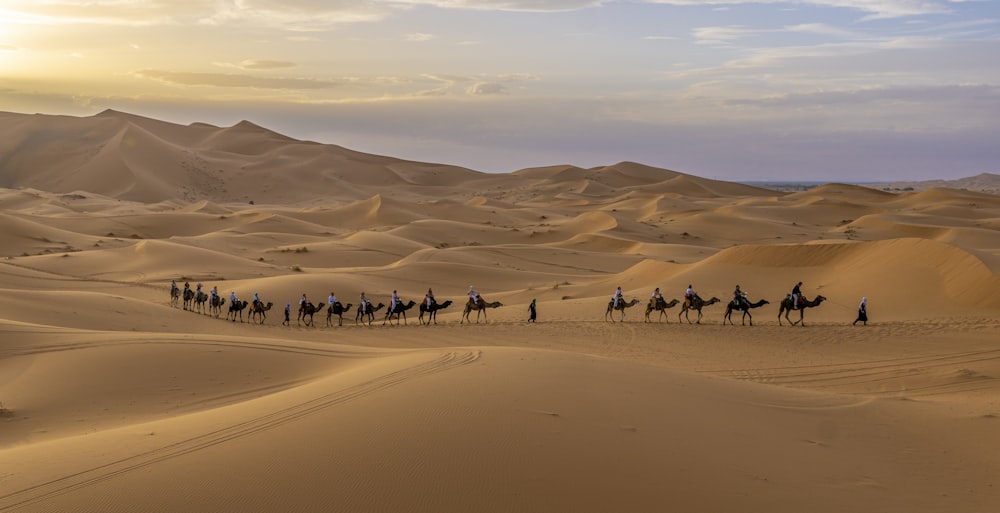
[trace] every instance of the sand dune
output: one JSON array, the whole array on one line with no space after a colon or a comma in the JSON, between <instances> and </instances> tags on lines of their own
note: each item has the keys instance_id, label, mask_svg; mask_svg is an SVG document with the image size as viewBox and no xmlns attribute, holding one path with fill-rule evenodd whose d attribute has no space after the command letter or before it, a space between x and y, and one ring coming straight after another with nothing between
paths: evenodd
<instances>
[{"instance_id":1,"label":"sand dune","mask_svg":"<svg viewBox=\"0 0 1000 513\"><path fill-rule=\"evenodd\" d=\"M184 126L113 111L86 118L0 114L0 511L597 511L992 511L1000 501L997 429L1000 364L1000 198L988 194L943 188L898 193L839 183L786 194L627 162L588 169L563 164L491 175L444 164L412 162L289 138L248 121L224 128L201 123ZM397 321L379 309L370 325L357 318L360 293L381 304L395 291L406 301L420 302L430 287L443 308L432 325L421 325L416 305ZM170 305L169 282L217 287L227 301L218 315ZM653 288L680 301L687 286L719 302L687 315L677 306L645 316ZM778 320L778 304L799 280L807 297L827 300L801 312L805 327ZM272 304L262 323L246 309L229 317L229 291ZM736 284L763 304L722 324ZM497 307L463 316L470 284ZM635 305L607 317L608 302L618 286ZM296 318L301 295L324 307L311 320ZM349 310L328 320L325 302L332 291ZM852 325L860 298L869 300L869 325ZM538 323L527 324L528 303L537 303Z\"/></svg>"}]
</instances>

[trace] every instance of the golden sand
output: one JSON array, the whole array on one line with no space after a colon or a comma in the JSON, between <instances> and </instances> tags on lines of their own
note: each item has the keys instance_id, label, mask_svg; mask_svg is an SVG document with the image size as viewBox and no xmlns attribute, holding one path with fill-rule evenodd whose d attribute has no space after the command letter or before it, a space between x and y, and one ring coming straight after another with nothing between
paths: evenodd
<instances>
[{"instance_id":1,"label":"golden sand","mask_svg":"<svg viewBox=\"0 0 1000 513\"><path fill-rule=\"evenodd\" d=\"M87 118L0 114L0 174L0 395L0 511L53 512L304 511L553 512L724 511L796 512L993 511L1000 502L1000 196L944 188L895 193L836 183L792 194L625 163L590 170L561 165L492 176L451 166L410 162L293 140L246 122L233 127L181 126L114 112ZM226 320L229 300L219 317L170 305L171 279L273 303L263 323ZM355 322L359 294L385 304L395 289L404 301L420 302L430 287L438 301L453 300L432 325L421 325L417 306L397 322L380 310L371 326ZM644 317L653 288L678 301L690 283L702 298L722 300L684 317L679 306ZM310 327L295 319L301 295L320 305L332 291L349 308L341 326L322 309ZM799 280L807 298L826 297L819 306L794 312L779 326L778 304ZM763 305L723 326L723 316L736 284ZM502 306L462 316L469 286ZM606 316L609 298L618 286L636 306ZM868 297L870 323L852 326L860 298ZM531 300L538 303L538 323L526 323ZM292 304L291 323L282 325L285 303Z\"/></svg>"}]
</instances>

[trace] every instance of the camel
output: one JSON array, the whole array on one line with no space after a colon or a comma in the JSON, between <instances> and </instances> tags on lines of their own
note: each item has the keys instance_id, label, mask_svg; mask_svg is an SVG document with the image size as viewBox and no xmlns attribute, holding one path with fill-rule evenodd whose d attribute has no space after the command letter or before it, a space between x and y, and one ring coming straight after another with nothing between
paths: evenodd
<instances>
[{"instance_id":1,"label":"camel","mask_svg":"<svg viewBox=\"0 0 1000 513\"><path fill-rule=\"evenodd\" d=\"M250 320L254 320L258 314L261 317L260 324L263 324L266 318L266 312L272 308L273 304L272 302L267 302L265 306L262 302L256 302L251 304L249 312Z\"/></svg>"},{"instance_id":2,"label":"camel","mask_svg":"<svg viewBox=\"0 0 1000 513\"><path fill-rule=\"evenodd\" d=\"M309 320L305 322L306 326L314 326L313 318L314 314L319 313L326 305L325 303L321 303L318 307L309 301L300 306L297 319L297 323L301 324L301 321L305 321L307 315Z\"/></svg>"},{"instance_id":3,"label":"camel","mask_svg":"<svg viewBox=\"0 0 1000 513\"><path fill-rule=\"evenodd\" d=\"M766 300L763 299L755 303L743 302L736 306L732 300L728 305L724 317L723 325L728 321L729 323L734 325L734 323L731 319L732 311L739 311L743 312L743 320L742 324L745 325L747 317L750 316L750 324L752 327L752 316L749 309L757 308L770 303Z\"/></svg>"},{"instance_id":4,"label":"camel","mask_svg":"<svg viewBox=\"0 0 1000 513\"><path fill-rule=\"evenodd\" d=\"M486 314L486 308L495 308L503 306L501 302L494 302L488 303L484 300L481 297L478 302L474 303L471 300L467 302L461 319L460 324L467 320L471 321L469 317L472 310L477 310L477 324L479 321L480 315L482 315L485 323L489 323Z\"/></svg>"},{"instance_id":5,"label":"camel","mask_svg":"<svg viewBox=\"0 0 1000 513\"><path fill-rule=\"evenodd\" d=\"M645 322L650 322L650 313L655 310L660 312L659 321L666 317L669 324L669 319L666 315L666 310L675 306L680 302L676 299L673 299L668 303L663 300L655 301L651 298L647 305L645 313Z\"/></svg>"},{"instance_id":6,"label":"camel","mask_svg":"<svg viewBox=\"0 0 1000 513\"><path fill-rule=\"evenodd\" d=\"M327 308L326 326L332 326L332 316L337 315L339 319L338 326L342 326L343 320L343 314L350 310L353 306L350 302L345 306L338 301Z\"/></svg>"},{"instance_id":7,"label":"camel","mask_svg":"<svg viewBox=\"0 0 1000 513\"><path fill-rule=\"evenodd\" d=\"M804 309L806 308L819 306L827 298L818 294L814 300L810 301L804 299L800 302L798 310L800 313L800 318L798 321L792 322L788 317L789 312L793 310L793 305L790 296L786 296L780 303L778 318L779 325L781 325L781 317L783 312L786 319L793 325L801 323L804 327Z\"/></svg>"},{"instance_id":8,"label":"camel","mask_svg":"<svg viewBox=\"0 0 1000 513\"><path fill-rule=\"evenodd\" d=\"M195 296L195 292L187 287L183 292L183 310L191 310L193 300Z\"/></svg>"},{"instance_id":9,"label":"camel","mask_svg":"<svg viewBox=\"0 0 1000 513\"><path fill-rule=\"evenodd\" d=\"M609 318L614 323L613 314L614 310L617 310L621 312L621 322L624 322L625 313L625 309L634 306L640 302L639 298L634 298L628 302L620 301L617 307L614 306L614 301L609 301L605 317L606 322Z\"/></svg>"},{"instance_id":10,"label":"camel","mask_svg":"<svg viewBox=\"0 0 1000 513\"><path fill-rule=\"evenodd\" d=\"M179 304L179 301L181 293L179 288L173 285L170 292L171 297L170 300L170 305L175 308L177 308Z\"/></svg>"},{"instance_id":11,"label":"camel","mask_svg":"<svg viewBox=\"0 0 1000 513\"><path fill-rule=\"evenodd\" d=\"M248 303L247 301L238 301L231 303L227 315L227 320L231 314L233 322L235 322L237 313L239 314L241 324L243 321L243 316L242 311L247 307Z\"/></svg>"},{"instance_id":12,"label":"camel","mask_svg":"<svg viewBox=\"0 0 1000 513\"><path fill-rule=\"evenodd\" d=\"M679 314L678 319L679 323L681 315L684 315L690 325L691 322L688 316L688 312L692 309L697 310L698 316L696 323L700 324L700 322L703 316L701 310L704 307L720 302L721 301L718 297L713 297L707 301L706 301L696 295L690 300L686 300L684 304L685 306Z\"/></svg>"},{"instance_id":13,"label":"camel","mask_svg":"<svg viewBox=\"0 0 1000 513\"><path fill-rule=\"evenodd\" d=\"M423 301L420 305L420 312L418 320L423 324L424 313L428 312L428 320L426 324L430 324L432 320L436 325L436 317L437 311L448 308L453 302L452 300L447 300L442 303L433 302L429 308Z\"/></svg>"},{"instance_id":14,"label":"camel","mask_svg":"<svg viewBox=\"0 0 1000 513\"><path fill-rule=\"evenodd\" d=\"M360 320L361 324L365 322L365 318L367 317L368 321L367 320L369 326L374 320L374 313L385 307L385 305L381 302L376 306L372 306L372 303L370 301L366 301L367 305L363 312L359 306L356 316L356 325Z\"/></svg>"},{"instance_id":15,"label":"camel","mask_svg":"<svg viewBox=\"0 0 1000 513\"><path fill-rule=\"evenodd\" d=\"M407 304L397 303L396 307L391 311L387 311L383 324L384 326L387 321L391 321L391 317L395 316L397 325L398 325L400 316L401 314L403 319L404 325L406 324L406 311L410 309L416 305L416 301L410 300Z\"/></svg>"},{"instance_id":16,"label":"camel","mask_svg":"<svg viewBox=\"0 0 1000 513\"><path fill-rule=\"evenodd\" d=\"M202 291L199 290L195 292L194 303L194 310L200 313L205 314L205 305L208 299L208 295Z\"/></svg>"},{"instance_id":17,"label":"camel","mask_svg":"<svg viewBox=\"0 0 1000 513\"><path fill-rule=\"evenodd\" d=\"M210 300L210 313L216 317L218 317L221 313L222 307L225 302L225 298L220 296L216 296Z\"/></svg>"}]
</instances>

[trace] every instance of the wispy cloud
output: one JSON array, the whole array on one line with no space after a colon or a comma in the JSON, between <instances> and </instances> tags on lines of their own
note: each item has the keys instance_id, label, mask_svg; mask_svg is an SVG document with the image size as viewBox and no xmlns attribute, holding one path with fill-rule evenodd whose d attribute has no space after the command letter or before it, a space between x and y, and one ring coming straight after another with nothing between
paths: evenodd
<instances>
[{"instance_id":1,"label":"wispy cloud","mask_svg":"<svg viewBox=\"0 0 1000 513\"><path fill-rule=\"evenodd\" d=\"M967 105L979 109L985 108L995 112L1000 112L1000 85L968 85L878 87L838 91L824 91L784 94L760 98L727 100L726 104L765 107L775 107L795 109L806 107L837 106L848 105L859 107L890 103L899 106L905 104L911 107L915 104L934 104Z\"/></svg>"},{"instance_id":2,"label":"wispy cloud","mask_svg":"<svg viewBox=\"0 0 1000 513\"><path fill-rule=\"evenodd\" d=\"M424 42L432 40L438 37L432 34L424 33L410 33L403 36L403 40L409 42Z\"/></svg>"},{"instance_id":3,"label":"wispy cloud","mask_svg":"<svg viewBox=\"0 0 1000 513\"><path fill-rule=\"evenodd\" d=\"M249 22L300 31L319 30L340 24L379 21L413 6L430 6L444 9L489 11L558 12L595 8L620 3L624 0L306 0L243 0L227 2L212 0L180 0L169 2L158 0L97 0L85 2L69 0L8 0L0 10L0 15L9 23L44 24L96 24L141 26L198 21L209 24ZM849 9L863 14L864 19L903 17L947 13L966 0L634 0L639 3L681 6L710 6L719 13L740 5L812 6Z\"/></svg>"},{"instance_id":4,"label":"wispy cloud","mask_svg":"<svg viewBox=\"0 0 1000 513\"><path fill-rule=\"evenodd\" d=\"M175 85L190 86L204 86L238 88L249 88L283 90L305 90L338 88L357 83L358 79L337 79L293 78L265 77L236 74L172 71L153 69L141 69L132 73L141 78L152 79Z\"/></svg>"},{"instance_id":5,"label":"wispy cloud","mask_svg":"<svg viewBox=\"0 0 1000 513\"><path fill-rule=\"evenodd\" d=\"M504 95L508 94L508 90L505 84L495 82L479 82L470 87L467 91L468 94L476 96L493 95Z\"/></svg>"},{"instance_id":6,"label":"wispy cloud","mask_svg":"<svg viewBox=\"0 0 1000 513\"><path fill-rule=\"evenodd\" d=\"M965 0L646 0L650 3L688 6L697 5L717 5L726 6L762 4L806 5L824 7L843 8L865 13L864 19L888 18L947 13L952 11L952 4L959 3Z\"/></svg>"},{"instance_id":7,"label":"wispy cloud","mask_svg":"<svg viewBox=\"0 0 1000 513\"><path fill-rule=\"evenodd\" d=\"M236 63L215 63L221 67L235 68L245 70L270 70L295 68L297 64L289 61L271 60L263 60L249 59Z\"/></svg>"}]
</instances>

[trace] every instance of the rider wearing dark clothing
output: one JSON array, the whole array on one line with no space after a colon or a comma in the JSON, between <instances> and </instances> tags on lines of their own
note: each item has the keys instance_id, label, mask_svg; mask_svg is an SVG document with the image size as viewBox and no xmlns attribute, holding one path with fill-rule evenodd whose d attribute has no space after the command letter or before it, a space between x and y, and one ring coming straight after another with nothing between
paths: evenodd
<instances>
[{"instance_id":1,"label":"rider wearing dark clothing","mask_svg":"<svg viewBox=\"0 0 1000 513\"><path fill-rule=\"evenodd\" d=\"M738 309L745 309L746 303L746 294L741 290L739 285L736 285L734 292L734 297L733 302L734 306Z\"/></svg>"},{"instance_id":2,"label":"rider wearing dark clothing","mask_svg":"<svg viewBox=\"0 0 1000 513\"><path fill-rule=\"evenodd\" d=\"M802 284L801 280L793 287L791 295L792 295L793 309L797 309L798 308L801 296L801 292L800 288Z\"/></svg>"}]
</instances>

